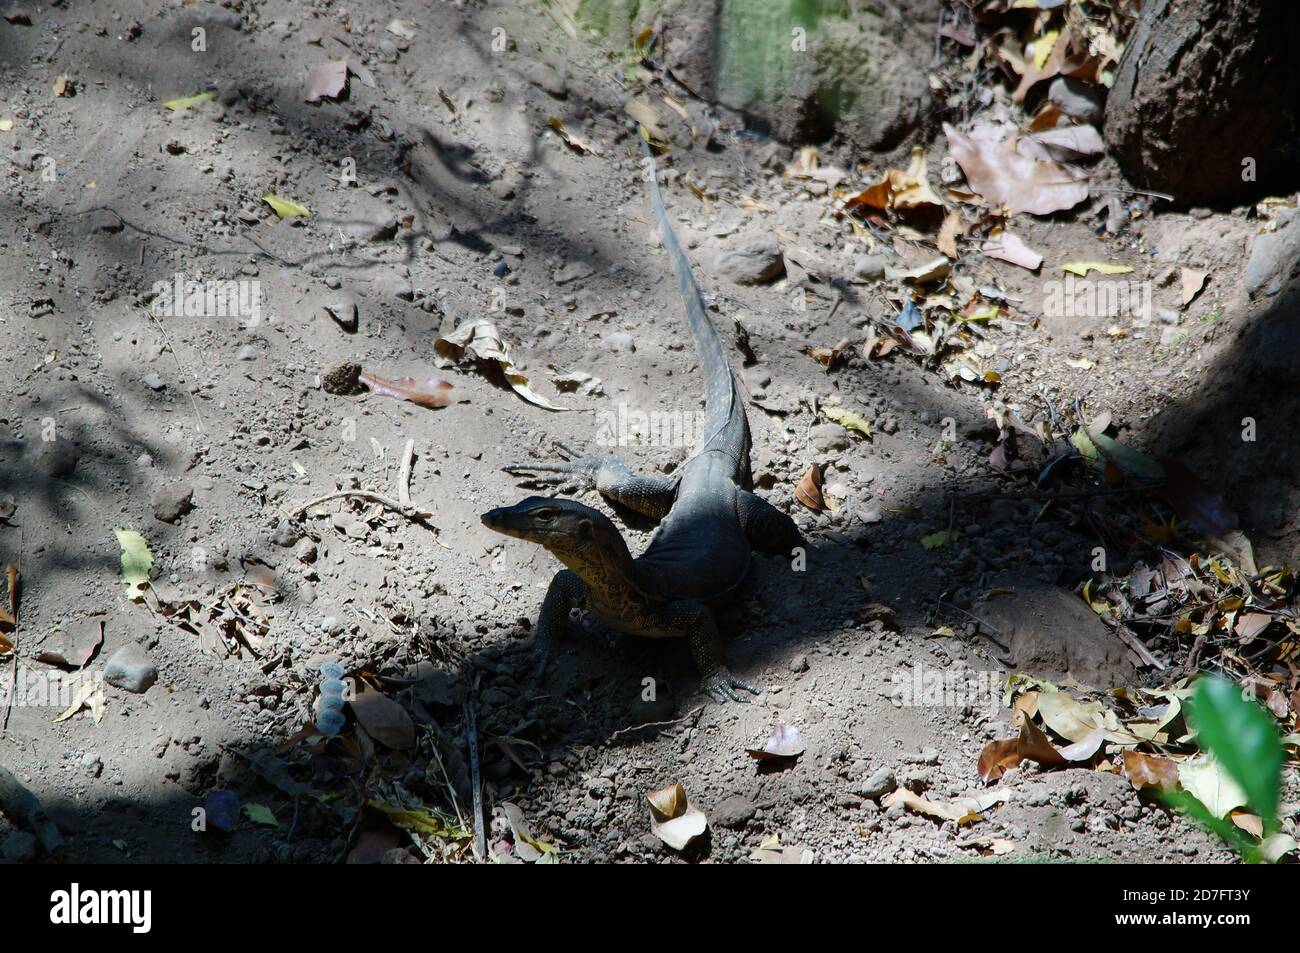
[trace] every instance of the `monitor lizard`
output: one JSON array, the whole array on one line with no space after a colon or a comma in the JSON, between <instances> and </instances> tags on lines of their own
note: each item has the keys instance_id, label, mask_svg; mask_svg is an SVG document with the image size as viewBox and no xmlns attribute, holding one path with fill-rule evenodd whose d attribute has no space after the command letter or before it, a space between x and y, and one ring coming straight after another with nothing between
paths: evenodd
<instances>
[{"instance_id":1,"label":"monitor lizard","mask_svg":"<svg viewBox=\"0 0 1300 953\"><path fill-rule=\"evenodd\" d=\"M730 674L712 608L733 598L750 571L753 549L790 556L804 541L792 518L751 492L750 434L741 394L684 252L668 218L656 177L655 161L647 146L642 168L662 240L677 281L707 387L703 439L685 463L670 475L635 475L618 456L579 455L559 444L570 459L557 463L516 464L504 469L534 481L575 482L635 511L661 521L645 551L634 559L614 523L599 511L572 500L537 496L482 514L482 522L493 531L541 544L567 567L552 579L536 625L536 643L547 654L553 637L569 624L573 609L585 610L613 629L651 638L684 637L703 678L702 689L719 702L744 700L741 691L757 694L759 690Z\"/></svg>"}]
</instances>

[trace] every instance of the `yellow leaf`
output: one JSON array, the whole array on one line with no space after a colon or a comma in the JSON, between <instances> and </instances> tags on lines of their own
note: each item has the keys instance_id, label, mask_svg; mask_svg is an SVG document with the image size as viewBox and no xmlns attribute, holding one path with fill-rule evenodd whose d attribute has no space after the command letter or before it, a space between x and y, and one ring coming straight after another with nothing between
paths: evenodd
<instances>
[{"instance_id":1,"label":"yellow leaf","mask_svg":"<svg viewBox=\"0 0 1300 953\"><path fill-rule=\"evenodd\" d=\"M872 422L853 411L841 408L831 407L823 407L823 413L831 420L839 424L846 429L857 431L868 437L872 436Z\"/></svg>"},{"instance_id":2,"label":"yellow leaf","mask_svg":"<svg viewBox=\"0 0 1300 953\"><path fill-rule=\"evenodd\" d=\"M1041 71L1048 57L1055 46L1060 31L1052 30L1045 33L1033 43L1033 62L1036 70Z\"/></svg>"},{"instance_id":3,"label":"yellow leaf","mask_svg":"<svg viewBox=\"0 0 1300 953\"><path fill-rule=\"evenodd\" d=\"M148 584L153 558L147 543L140 533L130 530L115 530L115 535L121 549L121 558L120 563L122 580L127 588L127 596L136 602L143 597L142 588Z\"/></svg>"},{"instance_id":4,"label":"yellow leaf","mask_svg":"<svg viewBox=\"0 0 1300 953\"><path fill-rule=\"evenodd\" d=\"M959 538L960 534L953 530L945 530L929 534L922 537L921 542L925 549L932 550L944 546L950 542L954 542Z\"/></svg>"},{"instance_id":5,"label":"yellow leaf","mask_svg":"<svg viewBox=\"0 0 1300 953\"><path fill-rule=\"evenodd\" d=\"M215 99L216 93L212 91L207 91L190 96L173 99L162 103L163 108L175 111L179 111L188 109L201 102Z\"/></svg>"},{"instance_id":6,"label":"yellow leaf","mask_svg":"<svg viewBox=\"0 0 1300 953\"><path fill-rule=\"evenodd\" d=\"M266 193L262 198L276 213L282 219L297 217L310 217L310 211L306 206L289 199L283 198L272 193Z\"/></svg>"},{"instance_id":7,"label":"yellow leaf","mask_svg":"<svg viewBox=\"0 0 1300 953\"><path fill-rule=\"evenodd\" d=\"M13 120L7 118L0 121L0 132L8 132L12 130L14 126Z\"/></svg>"},{"instance_id":8,"label":"yellow leaf","mask_svg":"<svg viewBox=\"0 0 1300 953\"><path fill-rule=\"evenodd\" d=\"M1130 266L1102 262L1088 261L1080 261L1062 264L1062 270L1085 278L1090 271L1096 271L1104 275L1114 275L1131 273L1135 270Z\"/></svg>"}]
</instances>

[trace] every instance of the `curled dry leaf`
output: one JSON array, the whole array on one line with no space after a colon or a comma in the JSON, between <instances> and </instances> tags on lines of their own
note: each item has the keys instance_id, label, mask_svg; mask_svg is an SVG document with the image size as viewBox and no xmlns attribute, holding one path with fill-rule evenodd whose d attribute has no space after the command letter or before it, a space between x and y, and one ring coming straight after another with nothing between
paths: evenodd
<instances>
[{"instance_id":1,"label":"curled dry leaf","mask_svg":"<svg viewBox=\"0 0 1300 953\"><path fill-rule=\"evenodd\" d=\"M795 758L804 753L806 747L799 731L794 727L777 721L770 735L761 749L746 749L747 755L757 760L770 760Z\"/></svg>"},{"instance_id":2,"label":"curled dry leaf","mask_svg":"<svg viewBox=\"0 0 1300 953\"><path fill-rule=\"evenodd\" d=\"M806 507L816 512L820 512L828 509L822 491L822 475L820 467L813 463L797 485L794 492L795 498Z\"/></svg>"},{"instance_id":3,"label":"curled dry leaf","mask_svg":"<svg viewBox=\"0 0 1300 953\"><path fill-rule=\"evenodd\" d=\"M415 744L415 727L409 715L399 704L360 680L353 680L355 693L349 704L358 721L369 735L388 747L400 750L412 748Z\"/></svg>"},{"instance_id":4,"label":"curled dry leaf","mask_svg":"<svg viewBox=\"0 0 1300 953\"><path fill-rule=\"evenodd\" d=\"M1094 158L1103 154L1105 150L1105 144L1097 130L1089 125L1050 129L1033 133L1019 140L1018 147L1021 152L1034 158L1069 162Z\"/></svg>"},{"instance_id":5,"label":"curled dry leaf","mask_svg":"<svg viewBox=\"0 0 1300 953\"><path fill-rule=\"evenodd\" d=\"M901 803L906 809L944 820L951 820L961 824L971 823L981 819L982 812L1009 799L1009 793L1004 790L991 790L972 797L957 798L949 802L932 801L906 788L900 788L882 798L881 805L887 809L897 803Z\"/></svg>"},{"instance_id":6,"label":"curled dry leaf","mask_svg":"<svg viewBox=\"0 0 1300 953\"><path fill-rule=\"evenodd\" d=\"M1043 256L1029 248L1018 236L1008 230L1002 230L991 237L983 246L983 252L986 256L1014 264L1032 271L1037 270L1042 264Z\"/></svg>"},{"instance_id":7,"label":"curled dry leaf","mask_svg":"<svg viewBox=\"0 0 1300 953\"><path fill-rule=\"evenodd\" d=\"M500 333L489 320L478 318L464 322L447 335L436 340L435 349L441 360L439 366L447 366L463 358L470 358L482 364L486 364L500 371L511 388L527 401L548 410L561 411L567 409L551 403L533 392L528 385L528 378L515 367Z\"/></svg>"},{"instance_id":8,"label":"curled dry leaf","mask_svg":"<svg viewBox=\"0 0 1300 953\"><path fill-rule=\"evenodd\" d=\"M1179 785L1178 763L1168 758L1127 750L1122 753L1124 773L1135 789L1140 790L1152 788L1162 791L1174 791Z\"/></svg>"},{"instance_id":9,"label":"curled dry leaf","mask_svg":"<svg viewBox=\"0 0 1300 953\"><path fill-rule=\"evenodd\" d=\"M323 98L337 98L343 91L347 81L348 65L345 60L328 61L313 66L308 74L305 89L305 98L307 102L317 102Z\"/></svg>"},{"instance_id":10,"label":"curled dry leaf","mask_svg":"<svg viewBox=\"0 0 1300 953\"><path fill-rule=\"evenodd\" d=\"M651 810L651 829L653 834L675 850L681 850L708 828L707 818L703 812L689 804L685 790L679 782L666 788L649 793L647 797Z\"/></svg>"},{"instance_id":11,"label":"curled dry leaf","mask_svg":"<svg viewBox=\"0 0 1300 953\"><path fill-rule=\"evenodd\" d=\"M502 802L501 806L513 836L515 853L524 861L532 863L543 861L548 857L558 853L558 848L554 845L538 838L532 833L522 810L516 805L510 802Z\"/></svg>"},{"instance_id":12,"label":"curled dry leaf","mask_svg":"<svg viewBox=\"0 0 1300 953\"><path fill-rule=\"evenodd\" d=\"M1208 272L1185 268L1181 270L1181 298L1183 307L1189 304L1198 296L1210 274Z\"/></svg>"},{"instance_id":13,"label":"curled dry leaf","mask_svg":"<svg viewBox=\"0 0 1300 953\"><path fill-rule=\"evenodd\" d=\"M549 116L547 120L548 124L568 147L579 154L602 155L601 151L597 148L569 132L562 120L554 116Z\"/></svg>"},{"instance_id":14,"label":"curled dry leaf","mask_svg":"<svg viewBox=\"0 0 1300 953\"><path fill-rule=\"evenodd\" d=\"M1066 763L1066 758L1050 743L1045 734L1027 717L1023 722L1019 736L1013 739L988 742L980 753L977 763L977 770L982 781L991 781L1000 778L1006 771L1016 767L1024 760L1030 760L1046 767L1058 766Z\"/></svg>"},{"instance_id":15,"label":"curled dry leaf","mask_svg":"<svg viewBox=\"0 0 1300 953\"><path fill-rule=\"evenodd\" d=\"M94 656L103 642L104 630L104 622L100 621L93 629L87 624L81 624L77 632L68 635L65 641L40 652L35 656L36 660L48 664L66 668L78 669L84 667Z\"/></svg>"},{"instance_id":16,"label":"curled dry leaf","mask_svg":"<svg viewBox=\"0 0 1300 953\"><path fill-rule=\"evenodd\" d=\"M1071 208L1088 198L1088 186L1072 170L1055 161L1038 159L1020 154L1013 138L996 141L969 137L948 124L944 124L951 154L961 167L970 185L980 196L995 206L1006 206L1011 213L1026 212L1042 215Z\"/></svg>"},{"instance_id":17,"label":"curled dry leaf","mask_svg":"<svg viewBox=\"0 0 1300 953\"><path fill-rule=\"evenodd\" d=\"M452 383L439 378L431 378L422 381L408 376L390 379L362 371L358 376L358 381L373 393L411 402L430 409L446 407L453 401L450 392L453 387Z\"/></svg>"}]
</instances>

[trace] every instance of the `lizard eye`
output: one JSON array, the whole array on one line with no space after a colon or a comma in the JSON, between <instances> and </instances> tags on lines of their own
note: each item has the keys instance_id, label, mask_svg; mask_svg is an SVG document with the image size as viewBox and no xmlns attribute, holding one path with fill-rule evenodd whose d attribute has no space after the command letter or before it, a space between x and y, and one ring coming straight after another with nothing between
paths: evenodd
<instances>
[{"instance_id":1,"label":"lizard eye","mask_svg":"<svg viewBox=\"0 0 1300 953\"><path fill-rule=\"evenodd\" d=\"M551 522L554 518L556 514L556 510L547 508L538 510L533 513L534 518L540 522L545 523Z\"/></svg>"}]
</instances>

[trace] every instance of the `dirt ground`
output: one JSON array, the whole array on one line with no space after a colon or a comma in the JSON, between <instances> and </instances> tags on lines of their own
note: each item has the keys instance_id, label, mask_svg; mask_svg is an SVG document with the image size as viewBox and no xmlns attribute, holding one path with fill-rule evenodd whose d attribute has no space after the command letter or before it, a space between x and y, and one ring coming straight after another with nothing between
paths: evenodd
<instances>
[{"instance_id":1,"label":"dirt ground","mask_svg":"<svg viewBox=\"0 0 1300 953\"><path fill-rule=\"evenodd\" d=\"M1046 259L1037 274L963 248L963 274L1017 302L982 337L1001 384L968 383L900 352L866 359L857 347L873 323L897 310L886 279L861 275L863 254L902 270L935 257L922 241L883 237L869 250L816 182L781 174L797 157L723 109L708 147L670 110L662 114L674 147L660 162L666 199L747 393L758 491L798 521L811 543L806 572L765 556L725 625L732 670L763 689L752 705L716 705L702 696L685 646L588 629L539 680L529 632L556 564L544 550L488 532L478 515L530 493L503 466L553 458L552 440L599 452L620 409L689 422L702 406L702 381L640 179L638 144L605 57L546 18L484 4L246 2L224 5L64 0L0 25L0 197L0 354L0 560L22 573L16 672L59 672L37 656L104 637L87 670L100 672L123 646L143 648L158 680L142 694L104 684L101 699L60 721L65 703L11 705L0 741L0 762L38 797L63 832L69 859L102 862L298 862L464 856L465 841L424 831L418 850L382 821L384 812L448 807L472 767L466 720L472 714L493 844L511 839L499 805L516 804L535 834L568 861L954 862L980 858L1225 863L1232 853L1110 770L1017 768L990 786L975 771L984 742L1014 734L1000 681L1015 670L1097 688L1163 684L1172 675L1141 664L1073 593L1088 575L1096 535L1087 513L1127 504L1100 498L1050 508L990 466L1001 416L1035 424L1078 405L1113 418L1125 441L1203 465L1225 455L1214 435L1251 410L1275 442L1254 460L1224 460L1218 489L1239 508L1260 562L1290 560L1296 543L1287 415L1295 398L1236 388L1251 373L1286 377L1268 305L1248 301L1241 277L1258 224L1242 209L1176 210L1130 195L1128 228L1108 234L1103 211L1122 182L1102 159L1093 200L1070 215L1017 217L1017 233ZM1155 287L1156 319L1123 325L1041 314L1042 284L1070 260L1125 260ZM376 732L349 727L328 744L289 743L312 718L322 664L331 660L400 700L405 717L380 707ZM547 411L472 365L437 367L434 340L470 318L491 319ZM321 371L343 360L385 377L446 378L453 386L445 408L323 390ZM259 315L162 315L150 304L178 276L257 288ZM711 818L710 836L679 854L652 836L644 794L677 782ZM983 594L1011 588L1040 651L1035 671L977 630ZM738 285L715 266L737 239L759 231L780 240L788 274L774 284ZM997 789L1006 797L969 826L879 805L891 782L941 801ZM937 125L925 125L887 156L828 146L821 158L871 180L922 144L936 177L948 150ZM152 552L151 586L135 601L121 579L119 530L139 531ZM345 99L304 102L304 78L315 65L344 58L354 65ZM691 445L667 438L622 448L634 470L663 473L685 460ZM357 497L296 509L338 489L397 496L410 440L409 496L427 521ZM230 832L193 829L213 790L232 790L249 810ZM793 764L751 759L777 722L796 726L808 748ZM977 686L913 705L899 691L937 671ZM794 498L809 465L823 465L832 510L815 514ZM870 439L830 425L822 410L840 404L875 422ZM40 860L12 822L0 819L7 860ZM1211 273L1192 305L1179 302L1178 268ZM262 199L268 191L306 205L311 217L280 219ZM618 511L631 551L643 548L654 526ZM577 370L601 379L596 389L561 391L552 379ZM804 351L850 343L829 370ZM161 103L209 89L217 96L174 111ZM547 118L600 151L567 147ZM959 538L930 549L921 539L948 528Z\"/></svg>"}]
</instances>

